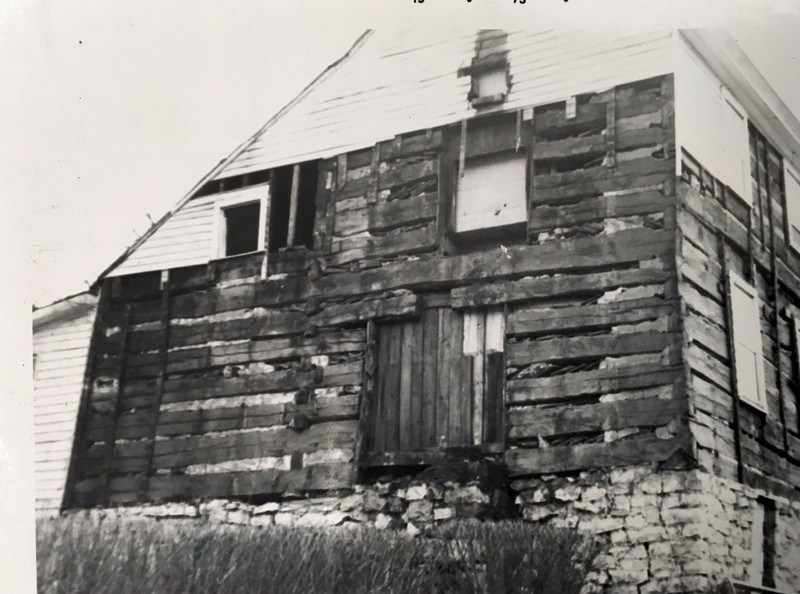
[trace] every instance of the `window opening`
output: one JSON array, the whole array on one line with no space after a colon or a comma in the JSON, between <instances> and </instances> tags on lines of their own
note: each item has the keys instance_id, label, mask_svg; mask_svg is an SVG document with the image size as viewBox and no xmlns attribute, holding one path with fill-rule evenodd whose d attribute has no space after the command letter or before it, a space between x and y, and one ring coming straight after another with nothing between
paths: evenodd
<instances>
[{"instance_id":1,"label":"window opening","mask_svg":"<svg viewBox=\"0 0 800 594\"><path fill-rule=\"evenodd\" d=\"M225 220L224 229L224 256L232 256L257 251L259 246L260 213L261 207L260 200L229 207L223 209L223 215Z\"/></svg>"},{"instance_id":2,"label":"window opening","mask_svg":"<svg viewBox=\"0 0 800 594\"><path fill-rule=\"evenodd\" d=\"M280 167L273 170L272 185L272 198L270 206L269 251L274 252L287 248L303 246L313 249L313 234L315 218L318 166L316 161Z\"/></svg>"}]
</instances>

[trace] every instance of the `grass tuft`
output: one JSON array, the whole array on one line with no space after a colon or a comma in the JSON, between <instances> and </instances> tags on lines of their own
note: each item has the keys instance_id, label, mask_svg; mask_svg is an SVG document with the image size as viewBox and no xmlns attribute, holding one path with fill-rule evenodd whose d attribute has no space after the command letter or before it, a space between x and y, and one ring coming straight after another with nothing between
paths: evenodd
<instances>
[{"instance_id":1,"label":"grass tuft","mask_svg":"<svg viewBox=\"0 0 800 594\"><path fill-rule=\"evenodd\" d=\"M81 515L37 521L38 591L42 594L81 593L141 594L266 593L315 593L350 594L364 592L383 594L436 593L578 594L597 550L595 542L574 532L515 522L484 524L470 521L441 529L429 537L410 538L403 533L366 528L312 529L274 527L264 528L212 524L195 522L111 519L100 521Z\"/></svg>"}]
</instances>

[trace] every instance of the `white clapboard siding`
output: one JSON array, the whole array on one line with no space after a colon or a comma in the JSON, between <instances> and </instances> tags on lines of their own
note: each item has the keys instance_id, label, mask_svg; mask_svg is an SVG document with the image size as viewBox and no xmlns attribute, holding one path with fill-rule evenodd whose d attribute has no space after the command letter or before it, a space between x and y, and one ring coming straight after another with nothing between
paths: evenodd
<instances>
[{"instance_id":1,"label":"white clapboard siding","mask_svg":"<svg viewBox=\"0 0 800 594\"><path fill-rule=\"evenodd\" d=\"M120 276L134 273L168 269L207 263L216 255L212 248L216 240L215 233L215 217L219 215L214 205L223 202L252 199L266 199L268 188L264 184L243 189L230 191L199 198L190 201L170 218L148 238L130 256L111 272L107 276Z\"/></svg>"},{"instance_id":2,"label":"white clapboard siding","mask_svg":"<svg viewBox=\"0 0 800 594\"><path fill-rule=\"evenodd\" d=\"M423 32L388 33L374 32L354 54L262 134L255 142L218 174L220 178L336 154L368 146L401 133L447 124L471 117L476 113L467 100L470 76L457 77L458 68L469 64L473 55L476 32L462 30L437 33L435 41ZM673 72L673 35L668 31L625 36L583 32L517 31L509 33L507 45L513 83L508 98L501 109L505 111L558 100L579 93L606 89L618 84Z\"/></svg>"},{"instance_id":3,"label":"white clapboard siding","mask_svg":"<svg viewBox=\"0 0 800 594\"><path fill-rule=\"evenodd\" d=\"M96 306L96 298L87 294L81 294L34 311L33 350L35 358L34 382L34 457L36 508L38 513L56 513L61 504L73 441L77 411L83 388L83 383Z\"/></svg>"}]
</instances>

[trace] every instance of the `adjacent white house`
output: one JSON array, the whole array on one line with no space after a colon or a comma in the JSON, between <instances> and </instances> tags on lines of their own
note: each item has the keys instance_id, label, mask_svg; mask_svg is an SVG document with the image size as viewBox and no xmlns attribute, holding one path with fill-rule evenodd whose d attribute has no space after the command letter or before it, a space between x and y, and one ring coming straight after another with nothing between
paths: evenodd
<instances>
[{"instance_id":1,"label":"adjacent white house","mask_svg":"<svg viewBox=\"0 0 800 594\"><path fill-rule=\"evenodd\" d=\"M83 387L87 358L98 298L88 293L80 293L35 310L33 316L34 427L36 514L57 513L60 508L69 464L78 408Z\"/></svg>"}]
</instances>

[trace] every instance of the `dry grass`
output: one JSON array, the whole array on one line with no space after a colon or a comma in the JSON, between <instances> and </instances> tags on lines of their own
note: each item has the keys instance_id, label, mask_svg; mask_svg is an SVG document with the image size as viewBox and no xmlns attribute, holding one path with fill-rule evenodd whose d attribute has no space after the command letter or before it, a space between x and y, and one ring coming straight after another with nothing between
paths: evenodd
<instances>
[{"instance_id":1,"label":"dry grass","mask_svg":"<svg viewBox=\"0 0 800 594\"><path fill-rule=\"evenodd\" d=\"M579 592L597 548L594 543L572 532L554 530L522 523L479 524L469 523L441 531L431 538L410 538L402 533L362 528L329 530L245 527L191 522L124 521L116 520L92 521L83 515L39 521L37 531L39 593L182 594L219 593L317 593L350 594L362 592L387 594L412 593L498 593L563 594Z\"/></svg>"}]
</instances>

